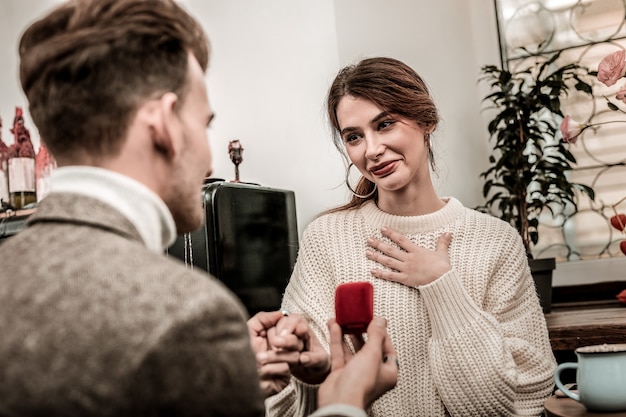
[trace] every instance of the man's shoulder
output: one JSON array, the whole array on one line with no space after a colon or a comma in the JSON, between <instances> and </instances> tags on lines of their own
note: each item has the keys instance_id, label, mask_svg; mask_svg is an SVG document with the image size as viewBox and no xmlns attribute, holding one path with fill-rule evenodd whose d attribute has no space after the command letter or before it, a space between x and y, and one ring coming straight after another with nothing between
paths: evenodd
<instances>
[{"instance_id":1,"label":"man's shoulder","mask_svg":"<svg viewBox=\"0 0 626 417\"><path fill-rule=\"evenodd\" d=\"M9 239L0 246L0 256L7 259L2 268L7 275L5 285L13 288L17 291L29 293L36 289L50 291L59 299L50 298L45 301L51 305L61 302L68 306L88 302L93 305L99 303L112 313L123 310L128 314L147 315L161 312L165 315L172 312L179 306L212 309L214 304L239 306L237 298L224 284L205 271L197 268L192 269L177 259L163 253L151 251L140 242L113 232L86 227L67 225L58 227L47 224L35 224ZM72 293L61 291L62 287L72 288Z\"/></svg>"}]
</instances>

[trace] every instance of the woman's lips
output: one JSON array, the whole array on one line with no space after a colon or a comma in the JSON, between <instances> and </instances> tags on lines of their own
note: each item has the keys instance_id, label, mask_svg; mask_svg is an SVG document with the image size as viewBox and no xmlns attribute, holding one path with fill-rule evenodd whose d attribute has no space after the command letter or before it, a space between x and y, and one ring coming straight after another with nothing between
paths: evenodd
<instances>
[{"instance_id":1,"label":"woman's lips","mask_svg":"<svg viewBox=\"0 0 626 417\"><path fill-rule=\"evenodd\" d=\"M387 175L393 171L396 166L396 161L390 161L376 166L369 170L374 175L379 177Z\"/></svg>"}]
</instances>

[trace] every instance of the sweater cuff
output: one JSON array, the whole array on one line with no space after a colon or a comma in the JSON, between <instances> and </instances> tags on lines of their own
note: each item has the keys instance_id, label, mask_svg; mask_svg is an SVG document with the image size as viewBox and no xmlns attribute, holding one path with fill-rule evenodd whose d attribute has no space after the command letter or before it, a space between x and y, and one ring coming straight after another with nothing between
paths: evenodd
<instances>
[{"instance_id":1,"label":"sweater cuff","mask_svg":"<svg viewBox=\"0 0 626 417\"><path fill-rule=\"evenodd\" d=\"M303 382L292 376L290 384L278 393L266 398L265 402L266 410L266 415L291 415L308 416L317 409L317 397L319 385L311 385Z\"/></svg>"},{"instance_id":2,"label":"sweater cuff","mask_svg":"<svg viewBox=\"0 0 626 417\"><path fill-rule=\"evenodd\" d=\"M302 381L297 378L292 376L292 380L295 382L296 398L301 402L298 407L299 409L304 411L304 415L308 415L317 409L317 401L318 395L319 385L315 384L309 384Z\"/></svg>"},{"instance_id":3,"label":"sweater cuff","mask_svg":"<svg viewBox=\"0 0 626 417\"><path fill-rule=\"evenodd\" d=\"M424 300L431 321L433 334L433 339L441 339L446 337L451 334L458 333L468 327L471 323L482 320L482 313L461 283L455 269L452 269L437 280L431 283L418 288Z\"/></svg>"},{"instance_id":4,"label":"sweater cuff","mask_svg":"<svg viewBox=\"0 0 626 417\"><path fill-rule=\"evenodd\" d=\"M357 407L345 404L333 404L320 408L308 417L368 417L365 411Z\"/></svg>"}]
</instances>

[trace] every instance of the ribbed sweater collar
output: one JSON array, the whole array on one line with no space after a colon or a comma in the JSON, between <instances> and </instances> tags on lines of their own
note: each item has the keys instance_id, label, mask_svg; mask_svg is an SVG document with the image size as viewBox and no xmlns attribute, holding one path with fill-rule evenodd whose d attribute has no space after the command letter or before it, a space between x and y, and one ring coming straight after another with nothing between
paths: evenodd
<instances>
[{"instance_id":1,"label":"ribbed sweater collar","mask_svg":"<svg viewBox=\"0 0 626 417\"><path fill-rule=\"evenodd\" d=\"M109 170L94 167L78 166L69 166L55 169L51 174L50 193L65 192L79 194L100 200L112 206L124 215L136 228L148 248L156 252L161 252L175 241L176 235L176 227L172 215L165 204L158 195L142 184L128 177Z\"/></svg>"},{"instance_id":2,"label":"ribbed sweater collar","mask_svg":"<svg viewBox=\"0 0 626 417\"><path fill-rule=\"evenodd\" d=\"M401 216L389 214L379 209L374 201L369 201L361 206L359 210L366 221L374 228L379 228L382 226L387 226L405 234L414 234L432 231L439 229L453 222L463 214L464 208L461 202L453 197L441 198L447 204L441 209L429 214L414 216Z\"/></svg>"}]
</instances>

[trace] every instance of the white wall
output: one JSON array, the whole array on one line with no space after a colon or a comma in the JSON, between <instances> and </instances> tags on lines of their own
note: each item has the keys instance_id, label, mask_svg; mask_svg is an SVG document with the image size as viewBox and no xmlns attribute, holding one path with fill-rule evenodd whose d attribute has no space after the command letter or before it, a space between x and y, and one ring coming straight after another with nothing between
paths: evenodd
<instances>
[{"instance_id":1,"label":"white wall","mask_svg":"<svg viewBox=\"0 0 626 417\"><path fill-rule=\"evenodd\" d=\"M212 55L208 76L210 97L216 116L214 127L209 131L214 152L215 177L234 179L234 167L227 155L227 144L231 139L241 139L244 149L240 172L242 180L295 191L300 232L316 213L335 204L346 196L342 184L343 170L340 159L330 140L326 126L323 106L324 96L330 80L338 66L333 4L331 0L320 0L307 2L287 0L255 1L221 1L186 0L186 4L205 26L212 43Z\"/></svg>"},{"instance_id":2,"label":"white wall","mask_svg":"<svg viewBox=\"0 0 626 417\"><path fill-rule=\"evenodd\" d=\"M228 158L227 147L229 140L239 139L244 146L243 161L240 170L242 180L295 191L300 232L318 212L342 203L349 197L343 183L344 165L332 143L324 110L324 99L328 86L339 68L364 56L387 55L402 59L415 68L427 81L441 111L442 123L434 139L437 159L438 187L441 195L455 195L469 207L481 203L479 172L486 166L488 147L486 130L479 111L480 96L476 82L479 66L498 62L498 49L492 0L319 0L311 1L283 0L183 0L183 4L200 20L212 41L212 54L208 76L209 96L217 116L209 134L214 154L214 177L234 179L234 167ZM4 120L3 135L5 142L13 143L9 130L15 105L27 106L18 85L16 45L22 30L34 19L59 0L0 0L0 115ZM39 139L34 125L27 119L36 147Z\"/></svg>"}]
</instances>

